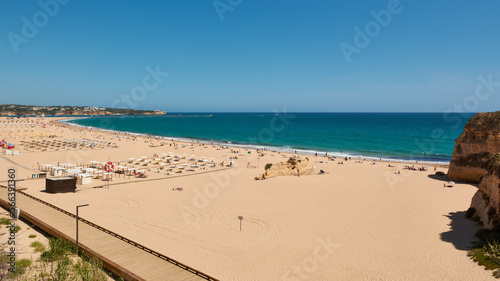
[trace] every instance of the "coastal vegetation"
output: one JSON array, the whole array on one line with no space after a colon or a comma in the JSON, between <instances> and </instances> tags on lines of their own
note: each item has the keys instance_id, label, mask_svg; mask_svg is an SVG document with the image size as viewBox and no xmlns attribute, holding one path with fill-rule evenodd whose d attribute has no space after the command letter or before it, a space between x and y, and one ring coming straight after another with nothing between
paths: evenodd
<instances>
[{"instance_id":1,"label":"coastal vegetation","mask_svg":"<svg viewBox=\"0 0 500 281\"><path fill-rule=\"evenodd\" d=\"M125 109L117 108L90 107L88 106L40 106L28 105L6 104L0 104L0 115L11 116L30 116L43 115L47 116L70 115L152 115L165 114L165 112L157 110L138 110L126 108Z\"/></svg>"},{"instance_id":2,"label":"coastal vegetation","mask_svg":"<svg viewBox=\"0 0 500 281\"><path fill-rule=\"evenodd\" d=\"M35 253L36 252L41 252L39 253L45 252L46 248L45 249L45 245L44 245L40 242L39 241L35 241L30 244L30 247L34 248Z\"/></svg>"},{"instance_id":3,"label":"coastal vegetation","mask_svg":"<svg viewBox=\"0 0 500 281\"><path fill-rule=\"evenodd\" d=\"M481 229L476 233L476 237L480 240L468 250L468 254L475 262L489 270L494 270L493 274L496 278L500 278L500 234L499 230L493 229L495 230Z\"/></svg>"},{"instance_id":4,"label":"coastal vegetation","mask_svg":"<svg viewBox=\"0 0 500 281\"><path fill-rule=\"evenodd\" d=\"M5 249L0 249L0 280L19 280L23 281L34 280L63 280L86 281L104 281L109 279L103 268L102 263L97 259L88 257L85 253L77 255L76 246L70 242L64 241L58 238L50 238L48 247L40 242L36 241L30 244L36 253L41 253L40 257L35 261L28 259L21 259L16 261L16 267L14 272L9 272L9 256Z\"/></svg>"},{"instance_id":5,"label":"coastal vegetation","mask_svg":"<svg viewBox=\"0 0 500 281\"><path fill-rule=\"evenodd\" d=\"M9 228L9 232L11 232L18 233L21 229L22 228L18 225L17 224L14 228L10 228L10 226L6 226L6 228Z\"/></svg>"},{"instance_id":6,"label":"coastal vegetation","mask_svg":"<svg viewBox=\"0 0 500 281\"><path fill-rule=\"evenodd\" d=\"M11 222L10 222L8 218L4 217L0 218L0 225L10 225Z\"/></svg>"}]
</instances>

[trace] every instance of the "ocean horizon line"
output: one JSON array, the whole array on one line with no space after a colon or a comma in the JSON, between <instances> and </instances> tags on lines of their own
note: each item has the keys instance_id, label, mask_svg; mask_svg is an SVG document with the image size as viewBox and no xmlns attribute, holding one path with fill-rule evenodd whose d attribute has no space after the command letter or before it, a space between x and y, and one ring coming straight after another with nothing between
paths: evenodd
<instances>
[{"instance_id":1,"label":"ocean horizon line","mask_svg":"<svg viewBox=\"0 0 500 281\"><path fill-rule=\"evenodd\" d=\"M288 111L284 110L285 111L218 111L164 111L167 113L163 115L152 115L130 114L97 115L45 115L45 117L67 117L71 116L75 117L84 116L151 116L158 117L171 114L201 113L206 114L222 113L223 114L476 114L480 112L468 112L464 111L458 112L453 111L451 112L446 111L442 112L436 111L410 111L406 112L400 111ZM36 115L7 115L4 117L31 117ZM147 109L134 109L137 110L149 110Z\"/></svg>"}]
</instances>

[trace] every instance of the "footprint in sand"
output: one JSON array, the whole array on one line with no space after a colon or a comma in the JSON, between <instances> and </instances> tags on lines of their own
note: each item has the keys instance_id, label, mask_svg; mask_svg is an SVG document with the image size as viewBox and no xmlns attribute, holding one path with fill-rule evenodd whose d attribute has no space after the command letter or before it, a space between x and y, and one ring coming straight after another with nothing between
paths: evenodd
<instances>
[{"instance_id":1,"label":"footprint in sand","mask_svg":"<svg viewBox=\"0 0 500 281\"><path fill-rule=\"evenodd\" d=\"M209 224L213 221L214 217L206 211L198 209L182 204L178 206L176 206L176 207L186 225L193 228L198 228L202 226Z\"/></svg>"},{"instance_id":2,"label":"footprint in sand","mask_svg":"<svg viewBox=\"0 0 500 281\"><path fill-rule=\"evenodd\" d=\"M239 224L238 229L234 228L234 221L237 216L226 215L221 212L212 209L210 210L202 210L185 205L180 205L176 206L171 206L177 209L186 225L190 229L194 230L210 224L227 225L227 230L239 230ZM245 230L245 239L265 239L277 236L281 229L277 224L267 219L251 215L245 215L243 223ZM217 231L224 231L224 227L220 227Z\"/></svg>"}]
</instances>

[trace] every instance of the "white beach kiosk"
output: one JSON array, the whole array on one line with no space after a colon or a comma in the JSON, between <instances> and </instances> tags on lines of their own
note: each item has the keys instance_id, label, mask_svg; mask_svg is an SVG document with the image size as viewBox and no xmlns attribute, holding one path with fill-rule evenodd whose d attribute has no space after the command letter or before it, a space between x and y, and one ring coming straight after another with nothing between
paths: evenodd
<instances>
[{"instance_id":1,"label":"white beach kiosk","mask_svg":"<svg viewBox=\"0 0 500 281\"><path fill-rule=\"evenodd\" d=\"M77 184L79 185L90 184L92 181L92 174L86 173L82 173L77 175Z\"/></svg>"},{"instance_id":2,"label":"white beach kiosk","mask_svg":"<svg viewBox=\"0 0 500 281\"><path fill-rule=\"evenodd\" d=\"M65 168L59 167L53 167L51 173L52 176L54 176L58 177L62 176L63 172L64 169L65 171Z\"/></svg>"}]
</instances>

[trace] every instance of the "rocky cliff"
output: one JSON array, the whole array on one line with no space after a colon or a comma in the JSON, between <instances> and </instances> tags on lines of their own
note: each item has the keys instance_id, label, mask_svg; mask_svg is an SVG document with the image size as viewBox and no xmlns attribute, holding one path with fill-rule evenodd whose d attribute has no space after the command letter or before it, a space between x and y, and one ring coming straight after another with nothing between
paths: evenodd
<instances>
[{"instance_id":1,"label":"rocky cliff","mask_svg":"<svg viewBox=\"0 0 500 281\"><path fill-rule=\"evenodd\" d=\"M449 180L470 182L479 183L482 177L488 173L488 168L491 157L500 151L500 111L492 113L478 113L469 120L465 126L463 132L455 142L455 147L449 169L448 176Z\"/></svg>"},{"instance_id":2,"label":"rocky cliff","mask_svg":"<svg viewBox=\"0 0 500 281\"><path fill-rule=\"evenodd\" d=\"M479 184L479 188L472 199L471 206L468 212L468 216L472 216L479 219L483 224L485 228L491 229L496 228L500 230L500 154L497 154L490 158L487 175L483 176Z\"/></svg>"},{"instance_id":3,"label":"rocky cliff","mask_svg":"<svg viewBox=\"0 0 500 281\"><path fill-rule=\"evenodd\" d=\"M275 177L280 176L297 176L310 175L315 174L314 169L307 158L298 157L298 156L296 157L290 157L287 162L282 162L274 164L267 164L265 172L260 176L256 177L256 179L266 179Z\"/></svg>"}]
</instances>

